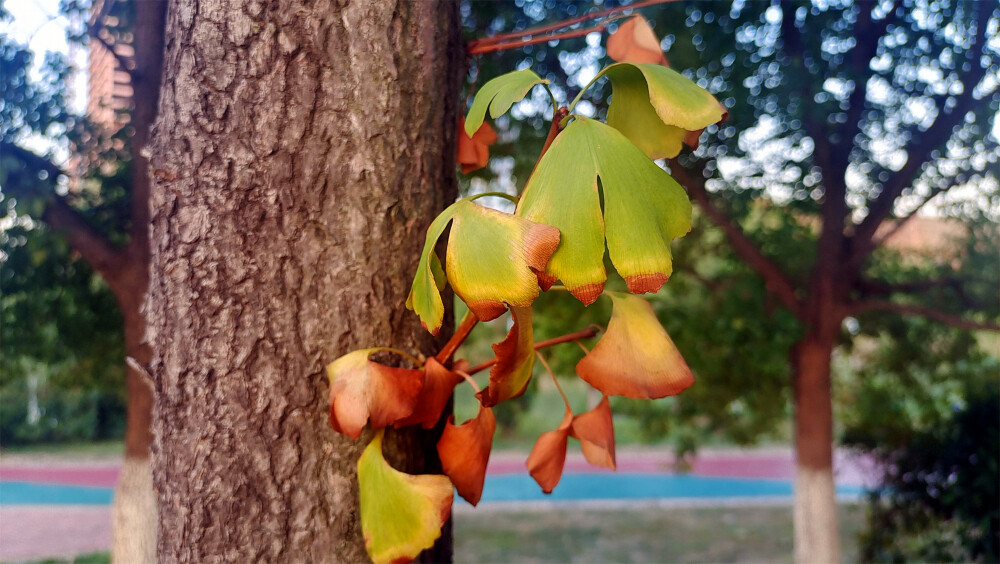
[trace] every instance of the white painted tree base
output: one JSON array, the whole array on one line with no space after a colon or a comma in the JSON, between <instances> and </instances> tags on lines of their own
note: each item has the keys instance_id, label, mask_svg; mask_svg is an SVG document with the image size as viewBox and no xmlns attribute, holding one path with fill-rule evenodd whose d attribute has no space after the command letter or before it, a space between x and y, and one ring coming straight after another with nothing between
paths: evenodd
<instances>
[{"instance_id":1,"label":"white painted tree base","mask_svg":"<svg viewBox=\"0 0 1000 564\"><path fill-rule=\"evenodd\" d=\"M840 553L834 483L832 468L817 470L799 466L796 475L794 497L794 550L795 562L799 564L832 564L840 562Z\"/></svg>"},{"instance_id":2,"label":"white painted tree base","mask_svg":"<svg viewBox=\"0 0 1000 564\"><path fill-rule=\"evenodd\" d=\"M156 560L157 536L157 509L149 458L126 457L122 465L120 477L114 496L112 522L112 562L119 564L154 564Z\"/></svg>"}]
</instances>

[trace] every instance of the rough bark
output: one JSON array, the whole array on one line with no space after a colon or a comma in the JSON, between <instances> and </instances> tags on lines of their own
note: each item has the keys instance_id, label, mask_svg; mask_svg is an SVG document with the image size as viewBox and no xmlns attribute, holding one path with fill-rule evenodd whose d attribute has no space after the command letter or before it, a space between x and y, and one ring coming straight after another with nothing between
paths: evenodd
<instances>
[{"instance_id":1,"label":"rough bark","mask_svg":"<svg viewBox=\"0 0 1000 564\"><path fill-rule=\"evenodd\" d=\"M427 225L454 196L454 147L458 105L458 74L462 61L457 3L403 0L295 1L179 0L168 9L164 83L152 150L152 266L147 308L155 390L153 471L160 516L159 558L164 561L358 562L366 559L358 518L356 461L369 436L353 442L328 427L328 387L323 366L354 348L384 345L432 354L435 343L404 304ZM412 431L398 434L391 460L408 471L434 470L433 437ZM450 544L446 538L431 560L450 560Z\"/></svg>"}]
</instances>

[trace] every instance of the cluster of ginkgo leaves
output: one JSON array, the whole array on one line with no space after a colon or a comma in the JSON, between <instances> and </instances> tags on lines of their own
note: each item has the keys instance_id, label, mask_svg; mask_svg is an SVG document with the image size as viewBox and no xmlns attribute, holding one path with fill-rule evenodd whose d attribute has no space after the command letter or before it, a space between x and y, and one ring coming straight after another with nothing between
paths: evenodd
<instances>
[{"instance_id":1,"label":"cluster of ginkgo leaves","mask_svg":"<svg viewBox=\"0 0 1000 564\"><path fill-rule=\"evenodd\" d=\"M608 397L657 398L678 394L694 382L691 372L646 300L633 294L658 291L671 274L670 242L691 230L691 205L684 190L653 159L677 157L684 143L694 146L702 129L725 119L728 113L711 94L668 66L647 22L638 16L623 23L608 41L608 54L622 62L605 67L590 84L607 77L613 89L606 122L573 113L586 88L568 107L556 112L548 144L523 190L512 214L477 205L480 195L462 199L444 210L430 225L407 303L430 333L439 333L445 313L441 292L448 283L471 310L456 336L462 340L477 321L493 320L509 310L513 325L504 340L493 346L496 357L479 368L491 367L488 386L478 392L479 414L458 426L450 416L437 447L445 475L409 475L392 468L382 455L382 428L415 425L436 426L456 386L465 381L476 387L466 360L452 361L456 338L438 356L424 359L386 347L351 352L327 366L331 385L330 423L335 430L358 439L366 425L377 431L358 462L362 531L374 563L408 561L433 544L450 514L454 490L474 506L480 500L496 424L492 407L525 393L538 355L532 329L532 304L541 291L566 290L587 306L603 295L613 300L612 318L595 346L577 363L577 375L604 395L591 411L574 415L568 403L562 424L539 437L525 465L546 494L559 483L570 436L580 441L585 458L594 465L615 469L614 431ZM462 125L459 159L465 173L487 163L489 146L497 137L484 119L503 115L535 87L549 83L528 69L495 77L480 88ZM605 251L631 293L606 291ZM371 359L375 353L398 355L414 367L392 367ZM433 249L450 225L444 265Z\"/></svg>"}]
</instances>

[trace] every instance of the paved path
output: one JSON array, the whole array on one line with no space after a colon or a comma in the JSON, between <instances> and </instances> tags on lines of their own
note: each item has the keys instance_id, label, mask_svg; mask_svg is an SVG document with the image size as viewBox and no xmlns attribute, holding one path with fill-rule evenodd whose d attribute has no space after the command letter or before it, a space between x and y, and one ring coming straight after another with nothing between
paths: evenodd
<instances>
[{"instance_id":1,"label":"paved path","mask_svg":"<svg viewBox=\"0 0 1000 564\"><path fill-rule=\"evenodd\" d=\"M562 481L551 496L544 496L525 471L525 453L497 452L491 457L483 499L477 510L545 509L553 504L574 503L590 507L626 507L638 504L672 505L676 506L790 503L794 466L791 449L704 450L693 463L689 474L678 475L673 472L675 459L665 450L625 448L618 451L618 472L590 466L577 451L568 456ZM0 465L0 562L72 555L107 550L110 545L110 499L120 468L114 460L82 462L7 458ZM874 483L873 465L864 459L838 452L835 467L838 493L848 499L857 499L863 487ZM461 501L455 509L462 512L473 509Z\"/></svg>"}]
</instances>

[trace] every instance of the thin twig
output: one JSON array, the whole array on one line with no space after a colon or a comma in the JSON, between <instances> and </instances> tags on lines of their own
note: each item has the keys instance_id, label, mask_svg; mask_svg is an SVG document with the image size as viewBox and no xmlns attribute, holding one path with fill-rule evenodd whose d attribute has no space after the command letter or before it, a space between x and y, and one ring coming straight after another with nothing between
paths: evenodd
<instances>
[{"instance_id":1,"label":"thin twig","mask_svg":"<svg viewBox=\"0 0 1000 564\"><path fill-rule=\"evenodd\" d=\"M537 342L533 345L536 350L560 344L595 337L600 330L591 326L590 328L580 331ZM498 358L494 358L470 369L468 374L472 375L491 367L498 362Z\"/></svg>"},{"instance_id":2,"label":"thin twig","mask_svg":"<svg viewBox=\"0 0 1000 564\"><path fill-rule=\"evenodd\" d=\"M509 42L560 30L585 21L593 20L619 12L672 2L678 0L644 0L624 6L619 6L578 16L557 22L517 32L509 32L475 40L469 43L470 54L478 46Z\"/></svg>"}]
</instances>

